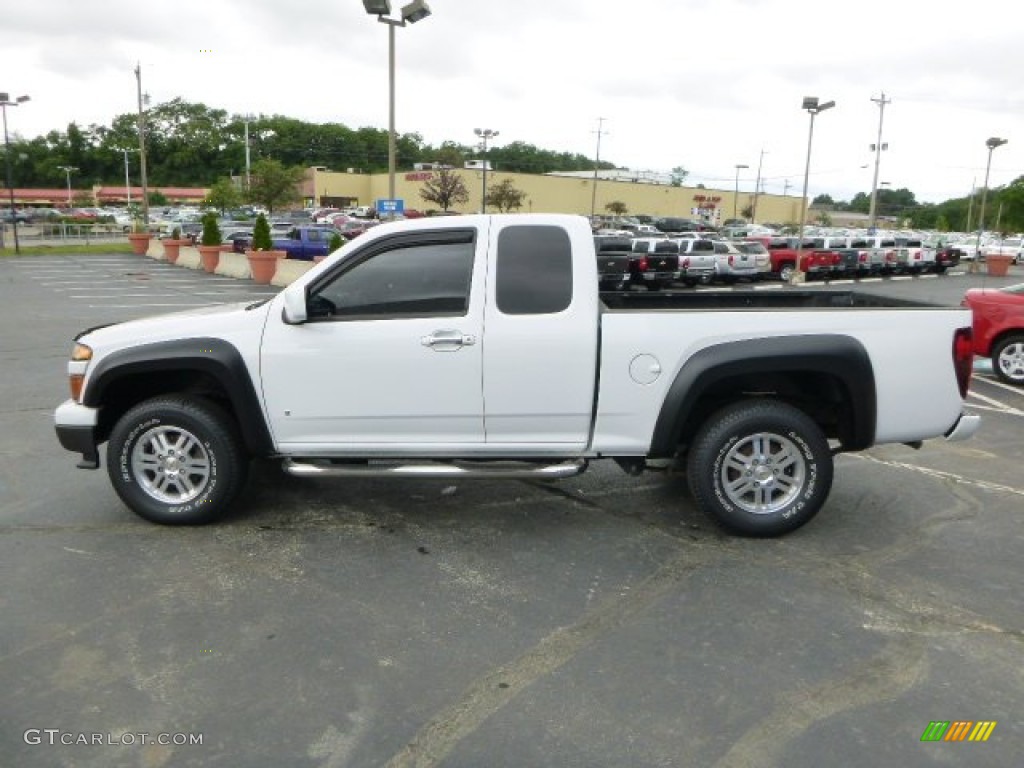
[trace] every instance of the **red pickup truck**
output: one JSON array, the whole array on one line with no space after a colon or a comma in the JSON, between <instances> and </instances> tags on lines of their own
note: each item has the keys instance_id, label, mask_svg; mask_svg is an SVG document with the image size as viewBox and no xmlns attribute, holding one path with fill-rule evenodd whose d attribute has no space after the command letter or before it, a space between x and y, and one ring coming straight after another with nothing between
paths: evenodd
<instances>
[{"instance_id":1,"label":"red pickup truck","mask_svg":"<svg viewBox=\"0 0 1024 768\"><path fill-rule=\"evenodd\" d=\"M835 249L814 248L814 241L805 239L801 256L799 270L810 276L826 277L843 268L841 256ZM789 281L797 268L798 238L773 238L766 243L770 259L770 272L784 281Z\"/></svg>"}]
</instances>

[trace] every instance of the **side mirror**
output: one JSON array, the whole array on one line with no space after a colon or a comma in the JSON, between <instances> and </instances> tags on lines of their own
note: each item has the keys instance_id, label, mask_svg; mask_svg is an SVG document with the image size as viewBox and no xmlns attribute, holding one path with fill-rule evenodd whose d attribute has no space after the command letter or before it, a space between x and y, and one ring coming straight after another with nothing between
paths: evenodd
<instances>
[{"instance_id":1,"label":"side mirror","mask_svg":"<svg viewBox=\"0 0 1024 768\"><path fill-rule=\"evenodd\" d=\"M282 316L285 323L291 325L296 325L304 323L308 317L306 301L305 288L303 285L293 284L282 291L284 306Z\"/></svg>"}]
</instances>

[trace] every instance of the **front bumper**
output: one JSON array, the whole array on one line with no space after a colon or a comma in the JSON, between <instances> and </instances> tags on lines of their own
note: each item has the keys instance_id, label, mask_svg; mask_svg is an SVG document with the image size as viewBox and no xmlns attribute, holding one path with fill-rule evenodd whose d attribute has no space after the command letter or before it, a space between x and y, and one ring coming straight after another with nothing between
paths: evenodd
<instances>
[{"instance_id":1,"label":"front bumper","mask_svg":"<svg viewBox=\"0 0 1024 768\"><path fill-rule=\"evenodd\" d=\"M82 455L82 460L76 465L80 468L93 469L99 468L99 457L97 447L96 435L99 415L97 409L84 406L69 398L55 410L55 428L59 442L65 449Z\"/></svg>"},{"instance_id":2,"label":"front bumper","mask_svg":"<svg viewBox=\"0 0 1024 768\"><path fill-rule=\"evenodd\" d=\"M973 414L961 414L957 421L945 435L946 440L950 442L960 441L968 439L972 437L980 426L981 422L981 415Z\"/></svg>"}]
</instances>

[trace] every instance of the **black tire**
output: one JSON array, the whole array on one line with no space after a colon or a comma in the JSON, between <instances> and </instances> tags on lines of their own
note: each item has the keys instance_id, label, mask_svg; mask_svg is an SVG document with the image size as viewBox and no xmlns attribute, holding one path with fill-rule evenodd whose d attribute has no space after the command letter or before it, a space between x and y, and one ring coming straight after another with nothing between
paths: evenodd
<instances>
[{"instance_id":1,"label":"black tire","mask_svg":"<svg viewBox=\"0 0 1024 768\"><path fill-rule=\"evenodd\" d=\"M783 282L788 282L790 281L795 270L795 265L793 264L787 263L780 266L779 275L779 279Z\"/></svg>"},{"instance_id":2,"label":"black tire","mask_svg":"<svg viewBox=\"0 0 1024 768\"><path fill-rule=\"evenodd\" d=\"M224 513L243 487L249 462L231 416L208 401L179 396L162 396L136 405L121 417L112 430L107 451L108 473L115 490L124 503L138 515L151 522L172 525L196 525L210 522ZM182 458L187 460L188 472L183 471Z\"/></svg>"},{"instance_id":3,"label":"black tire","mask_svg":"<svg viewBox=\"0 0 1024 768\"><path fill-rule=\"evenodd\" d=\"M723 408L710 417L697 432L688 455L687 474L692 494L700 508L724 526L740 534L763 537L776 536L795 530L813 518L828 497L833 477L833 459L828 443L820 428L803 411L784 403L764 399L741 402Z\"/></svg>"},{"instance_id":4,"label":"black tire","mask_svg":"<svg viewBox=\"0 0 1024 768\"><path fill-rule=\"evenodd\" d=\"M1013 334L1000 340L992 349L991 358L994 371L999 379L1009 384L1017 386L1024 386L1024 334Z\"/></svg>"}]
</instances>

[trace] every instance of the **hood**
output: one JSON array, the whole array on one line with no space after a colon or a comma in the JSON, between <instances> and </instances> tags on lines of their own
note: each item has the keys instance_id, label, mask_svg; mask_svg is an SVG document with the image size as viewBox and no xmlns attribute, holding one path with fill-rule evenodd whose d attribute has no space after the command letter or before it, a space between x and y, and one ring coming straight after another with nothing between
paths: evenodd
<instances>
[{"instance_id":1,"label":"hood","mask_svg":"<svg viewBox=\"0 0 1024 768\"><path fill-rule=\"evenodd\" d=\"M272 301L257 303L246 302L206 306L173 313L159 315L95 328L80 335L77 340L93 349L95 359L114 349L122 349L156 342L194 337L220 338L231 340L239 335L261 330Z\"/></svg>"}]
</instances>

